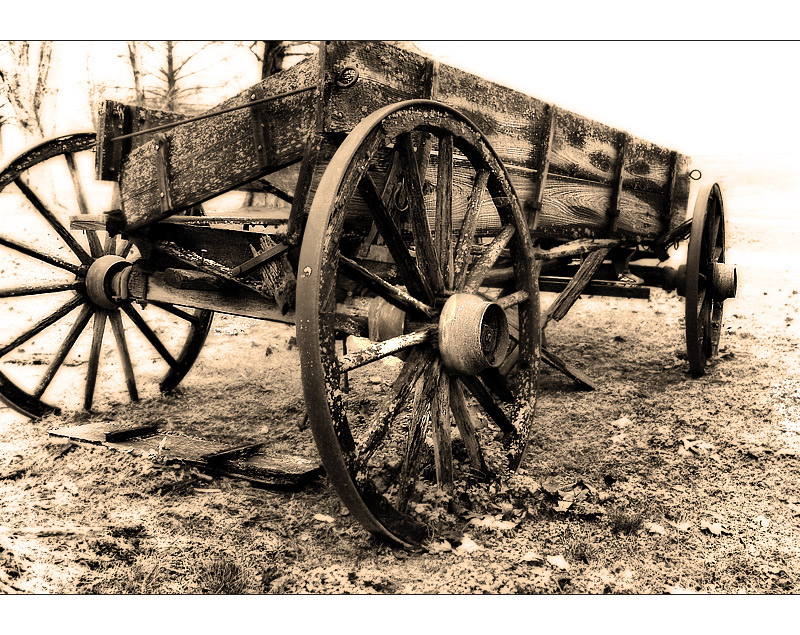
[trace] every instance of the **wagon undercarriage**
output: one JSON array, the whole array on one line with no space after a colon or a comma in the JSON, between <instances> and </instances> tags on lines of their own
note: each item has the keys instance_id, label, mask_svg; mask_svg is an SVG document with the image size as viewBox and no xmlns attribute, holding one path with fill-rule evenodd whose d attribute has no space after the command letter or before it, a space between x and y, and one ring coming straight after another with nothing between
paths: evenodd
<instances>
[{"instance_id":1,"label":"wagon undercarriage","mask_svg":"<svg viewBox=\"0 0 800 635\"><path fill-rule=\"evenodd\" d=\"M126 343L125 328L137 328L167 365L167 374L156 379L162 391L176 387L198 358L215 311L297 325L307 415L328 477L351 512L370 531L404 545L425 541L426 523L414 511L422 489L436 487L445 503L459 488L484 483L516 469L523 460L533 423L540 359L588 390L595 387L591 379L542 345L546 326L564 318L581 294L646 298L651 286L675 289L686 298L687 351L693 375L700 375L719 344L723 301L736 293L736 269L725 262L724 212L720 188L711 184L699 192L691 219L685 219L689 196L688 159L515 92L385 45L328 43L317 57L258 85L201 117L185 121L177 115L107 103L99 135L72 135L44 143L8 165L0 175L0 189L14 183L70 254L68 258L3 237L2 246L69 275L63 283L33 282L2 291L4 299L70 293L68 300L0 349L5 356L68 315L74 322L36 380L0 375L0 396L17 410L35 417L58 409L46 399L49 385L91 320L91 340L83 398L84 409L92 408L106 320L110 323L130 400L138 399L138 379ZM32 188L25 173L41 165L64 161L74 184L76 207L66 222ZM378 367L391 375L394 396L367 422L351 409L350 376ZM101 214L90 209L75 157L96 146L99 178L118 183L118 196ZM238 188L275 194L284 206L245 207L228 216L205 215L202 202ZM169 318L177 330L167 346L141 309L150 306ZM688 261L680 268L661 267L670 246L689 238ZM540 290L558 294L549 305L540 308ZM75 237L85 233L88 249Z\"/></svg>"}]
</instances>

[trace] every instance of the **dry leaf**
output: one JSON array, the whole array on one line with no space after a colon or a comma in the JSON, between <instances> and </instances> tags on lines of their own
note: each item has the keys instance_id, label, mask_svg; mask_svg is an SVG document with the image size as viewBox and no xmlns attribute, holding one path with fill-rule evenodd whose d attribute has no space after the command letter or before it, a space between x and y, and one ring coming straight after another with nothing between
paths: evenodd
<instances>
[{"instance_id":1,"label":"dry leaf","mask_svg":"<svg viewBox=\"0 0 800 635\"><path fill-rule=\"evenodd\" d=\"M314 514L313 518L318 521L329 523L333 523L334 522L334 518L330 516L317 513L319 514Z\"/></svg>"},{"instance_id":2,"label":"dry leaf","mask_svg":"<svg viewBox=\"0 0 800 635\"><path fill-rule=\"evenodd\" d=\"M506 521L502 520L502 514L494 516L489 515L481 517L473 517L467 524L498 531L505 531L513 529L516 527L517 523L513 521Z\"/></svg>"},{"instance_id":3,"label":"dry leaf","mask_svg":"<svg viewBox=\"0 0 800 635\"><path fill-rule=\"evenodd\" d=\"M449 541L445 540L439 542L435 542L429 545L428 550L433 553L442 553L452 551L452 546Z\"/></svg>"},{"instance_id":4,"label":"dry leaf","mask_svg":"<svg viewBox=\"0 0 800 635\"><path fill-rule=\"evenodd\" d=\"M544 563L544 558L540 554L534 551L530 551L521 557L521 561L525 562Z\"/></svg>"},{"instance_id":5,"label":"dry leaf","mask_svg":"<svg viewBox=\"0 0 800 635\"><path fill-rule=\"evenodd\" d=\"M721 524L722 523L711 522L703 520L700 525L702 530L704 529L715 536L719 536L724 533L728 534L732 533Z\"/></svg>"},{"instance_id":6,"label":"dry leaf","mask_svg":"<svg viewBox=\"0 0 800 635\"><path fill-rule=\"evenodd\" d=\"M484 548L472 540L469 536L465 534L459 546L455 551L462 554L467 553L471 553Z\"/></svg>"},{"instance_id":7,"label":"dry leaf","mask_svg":"<svg viewBox=\"0 0 800 635\"><path fill-rule=\"evenodd\" d=\"M648 532L654 534L665 535L665 529L660 525L654 523L650 523L646 525Z\"/></svg>"},{"instance_id":8,"label":"dry leaf","mask_svg":"<svg viewBox=\"0 0 800 635\"><path fill-rule=\"evenodd\" d=\"M549 564L563 570L569 570L569 565L565 559L561 554L556 556L547 556L546 559Z\"/></svg>"},{"instance_id":9,"label":"dry leaf","mask_svg":"<svg viewBox=\"0 0 800 635\"><path fill-rule=\"evenodd\" d=\"M568 500L559 500L554 508L557 511L562 512L566 512L572 505L574 501Z\"/></svg>"},{"instance_id":10,"label":"dry leaf","mask_svg":"<svg viewBox=\"0 0 800 635\"><path fill-rule=\"evenodd\" d=\"M691 523L688 522L676 523L669 521L667 521L671 526L678 530L683 532L688 531L691 527Z\"/></svg>"}]
</instances>

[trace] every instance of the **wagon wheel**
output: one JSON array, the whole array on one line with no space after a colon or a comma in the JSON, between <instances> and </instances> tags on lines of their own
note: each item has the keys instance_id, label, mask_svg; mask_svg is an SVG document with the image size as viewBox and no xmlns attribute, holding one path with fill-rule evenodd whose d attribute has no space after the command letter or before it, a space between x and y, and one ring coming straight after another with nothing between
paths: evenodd
<instances>
[{"instance_id":1,"label":"wagon wheel","mask_svg":"<svg viewBox=\"0 0 800 635\"><path fill-rule=\"evenodd\" d=\"M93 132L62 136L39 143L0 169L0 215L6 220L0 232L0 271L3 281L0 291L0 316L5 334L0 342L0 399L25 416L38 417L76 404L91 410L99 386L104 398L115 399L117 392L136 402L143 381L156 380L162 392L176 387L195 362L209 330L212 316L210 311L187 312L170 305L141 309L128 302L117 303L110 298L107 283L110 274L127 268L139 255L132 243L100 232L86 231L86 245L78 232L68 230L69 216L109 210L116 196L116 185L81 176L92 171L92 152L97 137ZM112 339L120 361L118 377L110 376L101 362ZM91 337L80 337L91 323ZM113 335L104 339L107 322Z\"/></svg>"},{"instance_id":2,"label":"wagon wheel","mask_svg":"<svg viewBox=\"0 0 800 635\"><path fill-rule=\"evenodd\" d=\"M725 264L725 219L721 190L716 183L701 190L698 194L693 217L687 257L685 286L685 314L687 350L691 374L696 378L704 374L706 363L717 351L721 332L724 300L735 296L737 283L735 266Z\"/></svg>"},{"instance_id":3,"label":"wagon wheel","mask_svg":"<svg viewBox=\"0 0 800 635\"><path fill-rule=\"evenodd\" d=\"M446 499L456 486L518 467L524 456L533 420L540 346L538 285L530 235L504 167L475 125L452 109L432 101L417 100L388 106L363 120L343 142L322 177L307 222L300 258L297 292L297 328L305 401L315 441L330 480L354 516L372 533L409 547L426 538L426 518L414 500L425 487ZM405 332L395 332L357 352L339 356L336 351L337 284L346 279L360 283L377 296L371 302L394 306L404 315ZM405 361L391 360L396 372L392 395L365 421L340 390L342 374L368 376L390 365L381 359L396 353ZM506 247L514 263L514 287L498 302L489 302L480 284ZM360 246L351 235L367 233L358 217L367 210L370 230L390 253L394 267L363 266L354 260ZM504 309L519 309L521 360L515 375L507 380L496 372L508 348L508 328ZM489 210L500 228L493 237L476 240L476 227ZM458 201L453 183L457 175L467 195ZM378 331L396 320L368 325Z\"/></svg>"}]
</instances>

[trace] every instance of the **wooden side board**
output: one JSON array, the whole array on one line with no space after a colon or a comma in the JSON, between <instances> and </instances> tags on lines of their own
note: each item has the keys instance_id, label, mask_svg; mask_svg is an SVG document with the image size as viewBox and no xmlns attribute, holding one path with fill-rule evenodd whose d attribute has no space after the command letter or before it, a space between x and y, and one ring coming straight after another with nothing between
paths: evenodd
<instances>
[{"instance_id":1,"label":"wooden side board","mask_svg":"<svg viewBox=\"0 0 800 635\"><path fill-rule=\"evenodd\" d=\"M688 158L529 96L443 64L434 66L423 57L381 42L327 42L317 56L268 79L216 107L213 112L307 86L317 86L315 90L183 125L165 132L161 150L157 140L142 138L132 143L121 172L122 201L126 230L138 228L272 172L303 162L292 212L298 218L308 213L315 189L338 144L365 116L388 104L408 99L433 97L461 111L480 128L509 170L511 179L523 205L536 202L539 165L549 165L535 233L562 238L607 236L612 226L615 235L633 240L653 240L685 219L689 194ZM554 134L547 161L540 157L551 111L554 115ZM114 122L123 116L110 109L104 120L104 135L122 132ZM165 177L168 182L168 206L162 205ZM172 115L156 113L150 116L153 124ZM359 75L355 82L344 81L354 68ZM613 207L620 210L615 222L608 220ZM104 149L100 165L112 152ZM303 227L296 217L290 227ZM158 156L165 168L158 170Z\"/></svg>"},{"instance_id":2,"label":"wooden side board","mask_svg":"<svg viewBox=\"0 0 800 635\"><path fill-rule=\"evenodd\" d=\"M223 193L261 176L281 169L301 160L313 119L315 94L314 90L277 99L273 101L179 126L163 133L167 148L165 161L172 205L169 209L162 209L157 162L160 141L151 140L132 149L124 161L120 178L123 210L126 229L134 229ZM310 86L317 87L318 63L314 57L278 75L270 77L215 108L220 111L263 98Z\"/></svg>"},{"instance_id":3,"label":"wooden side board","mask_svg":"<svg viewBox=\"0 0 800 635\"><path fill-rule=\"evenodd\" d=\"M679 224L685 218L689 189L689 158L554 106L555 129L549 160L549 174L563 179L548 178L543 199L544 205L537 228L541 233L557 235L562 225L569 237L576 231L582 235L602 235L608 225L610 189L615 187L622 139L628 138L622 169L622 183L618 229L621 234L652 238ZM539 155L547 121L548 103L443 64L438 67L436 99L457 109L468 117L479 127L512 174L512 180L523 204L535 193L536 168L542 159ZM418 55L380 42L330 42L325 45L325 81L332 85L329 98L324 106L324 131L328 133L347 133L367 114L390 103L426 97L426 59ZM357 69L358 81L342 88L336 81L346 69Z\"/></svg>"}]
</instances>

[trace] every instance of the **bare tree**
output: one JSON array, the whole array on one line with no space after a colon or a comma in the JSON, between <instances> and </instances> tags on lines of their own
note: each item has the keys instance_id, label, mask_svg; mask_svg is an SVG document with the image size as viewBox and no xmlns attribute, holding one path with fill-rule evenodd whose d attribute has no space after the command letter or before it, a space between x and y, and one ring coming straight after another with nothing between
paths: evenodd
<instances>
[{"instance_id":1,"label":"bare tree","mask_svg":"<svg viewBox=\"0 0 800 635\"><path fill-rule=\"evenodd\" d=\"M256 57L261 67L261 79L264 79L291 66L312 54L318 48L315 42L305 41L253 41L248 46Z\"/></svg>"},{"instance_id":2,"label":"bare tree","mask_svg":"<svg viewBox=\"0 0 800 635\"><path fill-rule=\"evenodd\" d=\"M140 96L146 103L170 110L194 110L198 108L195 98L207 92L213 93L222 87L218 85L212 86L196 82L198 77L215 65L224 63L229 57L203 54L221 46L221 42L195 42L165 41L153 43L147 42L138 43L143 50L140 57L136 55L137 43L129 43L129 51L135 51L131 55L131 62L134 75L134 84L138 79L137 100ZM141 66L135 65L137 58Z\"/></svg>"},{"instance_id":3,"label":"bare tree","mask_svg":"<svg viewBox=\"0 0 800 635\"><path fill-rule=\"evenodd\" d=\"M44 108L47 95L50 93L48 85L53 48L53 43L49 41L40 42L34 51L35 63L31 59L31 43L26 41L10 41L2 44L2 55L0 59L4 60L4 67L2 71L2 80L6 97L11 107L12 114L5 116L4 125L15 124L24 132L27 137L40 138L45 136Z\"/></svg>"}]
</instances>

